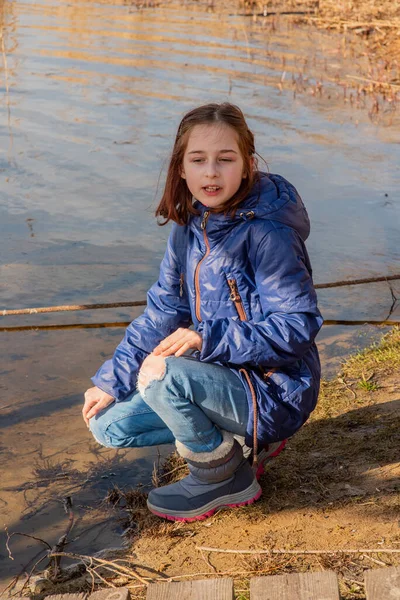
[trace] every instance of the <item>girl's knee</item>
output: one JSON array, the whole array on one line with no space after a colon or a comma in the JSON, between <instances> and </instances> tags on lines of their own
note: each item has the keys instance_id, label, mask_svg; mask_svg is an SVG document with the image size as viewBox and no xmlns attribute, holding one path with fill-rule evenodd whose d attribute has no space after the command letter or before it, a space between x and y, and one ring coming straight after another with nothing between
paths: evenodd
<instances>
[{"instance_id":1,"label":"girl's knee","mask_svg":"<svg viewBox=\"0 0 400 600\"><path fill-rule=\"evenodd\" d=\"M166 373L166 361L164 357L150 354L143 363L138 376L137 388L142 397L146 400L146 389L155 381L161 381Z\"/></svg>"},{"instance_id":2,"label":"girl's knee","mask_svg":"<svg viewBox=\"0 0 400 600\"><path fill-rule=\"evenodd\" d=\"M94 438L100 445L111 448L116 446L112 444L111 440L107 434L105 424L102 423L101 415L100 417L93 416L89 421L89 428Z\"/></svg>"}]
</instances>

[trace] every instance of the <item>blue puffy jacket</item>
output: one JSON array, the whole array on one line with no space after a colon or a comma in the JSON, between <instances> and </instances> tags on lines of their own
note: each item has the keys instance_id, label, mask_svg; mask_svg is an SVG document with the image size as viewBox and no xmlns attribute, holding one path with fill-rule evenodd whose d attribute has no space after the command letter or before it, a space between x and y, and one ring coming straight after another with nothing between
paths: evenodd
<instances>
[{"instance_id":1,"label":"blue puffy jacket","mask_svg":"<svg viewBox=\"0 0 400 600\"><path fill-rule=\"evenodd\" d=\"M260 177L234 216L213 213L200 203L195 204L201 214L192 218L187 226L173 225L164 257L161 264L159 280L149 290L145 312L130 324L112 359L104 363L92 380L95 385L119 400L124 399L135 390L138 372L143 361L159 342L178 328L193 325L203 338L202 351L197 353L198 360L228 366L240 377L248 393L249 409L246 443L253 446L254 414L257 419L257 438L260 445L290 437L300 428L316 405L320 379L320 363L314 340L323 322L317 304L310 263L304 242L309 233L309 222L306 210L295 188L280 175L260 173Z\"/></svg>"}]
</instances>

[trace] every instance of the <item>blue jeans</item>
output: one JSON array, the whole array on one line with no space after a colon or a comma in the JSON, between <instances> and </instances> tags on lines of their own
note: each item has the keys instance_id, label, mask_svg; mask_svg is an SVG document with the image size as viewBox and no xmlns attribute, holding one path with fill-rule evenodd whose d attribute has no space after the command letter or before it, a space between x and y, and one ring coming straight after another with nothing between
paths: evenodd
<instances>
[{"instance_id":1,"label":"blue jeans","mask_svg":"<svg viewBox=\"0 0 400 600\"><path fill-rule=\"evenodd\" d=\"M240 379L229 368L209 363L203 363L192 357L166 357L166 371L162 378L152 380L144 391L144 397L137 391L122 401L113 403L90 420L90 428L95 438L100 444L110 447L138 447L172 443L177 439L193 452L209 452L218 447L223 439L219 430L223 429L241 436L245 435L249 412L246 392Z\"/></svg>"}]
</instances>

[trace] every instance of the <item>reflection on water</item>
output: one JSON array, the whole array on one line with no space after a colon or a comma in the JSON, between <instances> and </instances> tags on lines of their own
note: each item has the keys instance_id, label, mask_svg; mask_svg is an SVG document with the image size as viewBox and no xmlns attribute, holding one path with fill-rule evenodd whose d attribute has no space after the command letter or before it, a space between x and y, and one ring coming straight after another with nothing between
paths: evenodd
<instances>
[{"instance_id":1,"label":"reflection on water","mask_svg":"<svg viewBox=\"0 0 400 600\"><path fill-rule=\"evenodd\" d=\"M68 520L61 499L72 496L75 522L71 537L74 541L68 549L77 552L91 552L103 546L121 545L121 525L110 520L110 513L102 501L107 491L114 483L122 487L149 483L153 462L158 458L158 448L114 451L98 446L91 438L80 415L82 402L82 391L87 387L90 375L119 342L123 331L119 330L48 332L3 334L0 350L1 373L0 452L0 469L2 476L0 499L2 522L7 524L8 530L35 535L54 545L67 528ZM5 546L5 531L0 533L0 582L18 572L42 546L22 537L15 537L10 544L15 561L9 561ZM165 453L171 451L171 446L160 449Z\"/></svg>"},{"instance_id":2,"label":"reflection on water","mask_svg":"<svg viewBox=\"0 0 400 600\"><path fill-rule=\"evenodd\" d=\"M178 4L140 10L126 2L49 0L20 2L9 0L0 4L0 25L4 30L6 61L1 67L0 197L0 308L140 300L156 276L169 228L157 228L152 216L156 203L158 173L164 168L178 121L186 110L202 102L230 100L242 107L256 136L257 146L272 172L279 172L295 183L305 200L314 226L309 244L316 282L393 274L399 261L399 124L394 111L384 113L379 127L371 123L361 104L345 102L343 90L335 84L335 78L358 73L358 63L350 49L346 57L334 36L297 27L290 20L246 19L227 9ZM89 551L110 541L111 526L100 532L105 510L99 502L111 480L123 485L147 482L156 449L118 453L93 446L79 414L83 390L89 385L89 378L122 337L122 330L117 329L0 333L1 374L0 425L0 458L2 475L1 514L9 529L38 534L51 543L57 542L67 523L60 498L72 494L78 519L73 549ZM321 308L326 318L385 319L393 301L389 286L384 283L320 291ZM332 375L350 350L367 344L382 332L364 328L325 328L319 336L325 374ZM4 318L0 324L16 325L124 321L138 314L132 308L104 311ZM22 538L14 538L13 574L35 553ZM2 538L0 545L0 579L5 579L11 568ZM398 304L390 318L399 319ZM392 287L399 298L399 282Z\"/></svg>"}]
</instances>

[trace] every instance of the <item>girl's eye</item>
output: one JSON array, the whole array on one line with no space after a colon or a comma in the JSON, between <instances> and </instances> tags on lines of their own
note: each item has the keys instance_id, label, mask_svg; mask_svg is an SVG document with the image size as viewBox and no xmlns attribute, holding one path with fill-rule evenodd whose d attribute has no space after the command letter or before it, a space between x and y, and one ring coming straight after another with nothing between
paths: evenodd
<instances>
[{"instance_id":1,"label":"girl's eye","mask_svg":"<svg viewBox=\"0 0 400 600\"><path fill-rule=\"evenodd\" d=\"M203 158L195 158L190 161L193 163L201 163L205 162L205 159ZM229 162L227 163L233 162L233 159L227 158L220 158L219 161L222 162Z\"/></svg>"}]
</instances>

